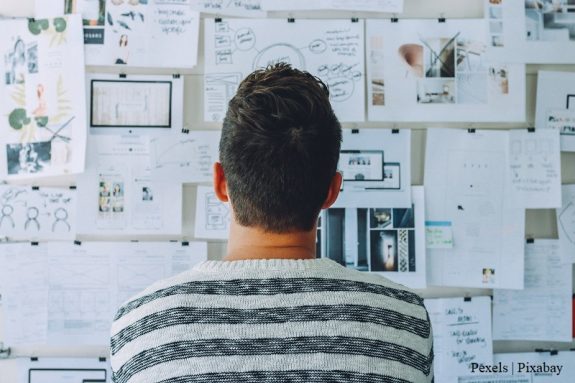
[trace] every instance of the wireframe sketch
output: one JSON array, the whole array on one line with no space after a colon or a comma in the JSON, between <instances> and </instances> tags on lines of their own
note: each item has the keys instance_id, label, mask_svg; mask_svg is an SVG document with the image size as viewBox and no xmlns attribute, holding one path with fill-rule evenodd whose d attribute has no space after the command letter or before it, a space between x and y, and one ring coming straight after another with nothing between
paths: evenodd
<instances>
[{"instance_id":1,"label":"wireframe sketch","mask_svg":"<svg viewBox=\"0 0 575 383\"><path fill-rule=\"evenodd\" d=\"M212 188L205 186L198 186L197 190L196 201L195 230L195 238L222 239L227 239L231 218L231 211L229 205L218 200Z\"/></svg>"},{"instance_id":2,"label":"wireframe sketch","mask_svg":"<svg viewBox=\"0 0 575 383\"><path fill-rule=\"evenodd\" d=\"M72 239L75 235L75 224L76 194L74 190L59 188L36 188L12 186L0 186L0 231L2 235L14 240Z\"/></svg>"},{"instance_id":3,"label":"wireframe sketch","mask_svg":"<svg viewBox=\"0 0 575 383\"><path fill-rule=\"evenodd\" d=\"M363 33L362 22L351 23L347 20L298 20L297 25L280 20L248 20L231 19L221 21L207 20L205 24L205 61L206 71L204 97L204 120L218 121L222 119L229 100L233 95L240 80L255 69L282 62L307 71L319 77L329 86L331 99L337 116L344 121L360 121L364 119L361 109L363 100L364 74ZM305 28L308 33L304 35L297 33L296 28Z\"/></svg>"},{"instance_id":4,"label":"wireframe sketch","mask_svg":"<svg viewBox=\"0 0 575 383\"><path fill-rule=\"evenodd\" d=\"M410 175L409 156L410 134L406 130L395 132L388 129L366 129L355 131L344 129L343 134L343 140L337 169L342 173L343 179L342 187L338 198L333 207L352 208L364 208L380 206L382 200L388 201L391 206L404 207L411 206L410 188L409 181Z\"/></svg>"}]
</instances>

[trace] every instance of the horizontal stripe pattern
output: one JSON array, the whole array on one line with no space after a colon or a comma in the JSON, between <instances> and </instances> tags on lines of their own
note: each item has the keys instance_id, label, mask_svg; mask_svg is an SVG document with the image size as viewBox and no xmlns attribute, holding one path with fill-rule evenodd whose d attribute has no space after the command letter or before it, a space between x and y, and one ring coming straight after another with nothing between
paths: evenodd
<instances>
[{"instance_id":1,"label":"horizontal stripe pattern","mask_svg":"<svg viewBox=\"0 0 575 383\"><path fill-rule=\"evenodd\" d=\"M226 266L219 269L217 262L207 270L192 270L172 279L159 282L130 300L118 311L112 327L111 346L113 377L115 383L252 382L347 382L430 383L433 378L432 331L428 314L421 298L410 290L381 278L345 269L335 263L326 267L311 261L292 267L290 262L280 265L263 262L251 263L244 268L239 261L221 263Z\"/></svg>"},{"instance_id":2,"label":"horizontal stripe pattern","mask_svg":"<svg viewBox=\"0 0 575 383\"><path fill-rule=\"evenodd\" d=\"M210 324L212 323L177 325L156 329L129 342L129 346L114 354L115 361L121 366L135 355L150 348L150 344L156 344L156 339L161 339L163 343L204 339L216 339L225 334L227 339L258 338L269 338L276 337L280 334L289 334L293 337L332 336L344 336L377 340L384 339L389 342L403 345L414 350L428 350L429 339L420 337L414 334L392 328L371 323L332 321L324 322L300 322L274 323L258 325L256 332L252 324Z\"/></svg>"},{"instance_id":3,"label":"horizontal stripe pattern","mask_svg":"<svg viewBox=\"0 0 575 383\"><path fill-rule=\"evenodd\" d=\"M215 339L177 342L165 344L139 353L121 367L115 376L115 383L125 383L136 373L166 361L171 361L196 357L212 357L234 355L267 355L290 354L312 354L317 353L355 355L359 355L396 361L412 367L428 375L430 366L428 355L424 355L403 346L387 342L360 338L338 337L302 337L298 338L235 339Z\"/></svg>"},{"instance_id":4,"label":"horizontal stripe pattern","mask_svg":"<svg viewBox=\"0 0 575 383\"><path fill-rule=\"evenodd\" d=\"M207 281L193 281L161 289L127 303L118 311L114 319L117 320L136 308L160 298L172 295L200 294L207 295L264 295L295 294L307 292L352 291L385 295L408 303L423 306L423 299L416 294L408 291L371 283L340 279L322 278L272 278L270 279L242 279Z\"/></svg>"},{"instance_id":5,"label":"horizontal stripe pattern","mask_svg":"<svg viewBox=\"0 0 575 383\"><path fill-rule=\"evenodd\" d=\"M207 296L199 294L172 295L154 300L152 304L145 304L131 311L114 322L112 329L112 335L140 319L148 315L176 307L221 308L253 309L275 307L291 307L300 306L304 301L306 305L337 305L350 303L381 308L391 308L398 313L421 319L427 320L428 316L425 307L410 304L398 305L396 299L381 295L359 292L311 292L295 294L282 295L280 300L277 295L259 296L244 295L240 296L216 295Z\"/></svg>"},{"instance_id":6,"label":"horizontal stripe pattern","mask_svg":"<svg viewBox=\"0 0 575 383\"><path fill-rule=\"evenodd\" d=\"M149 315L128 326L112 337L111 342L112 355L116 353L126 344L140 336L157 329L182 324L200 323L247 324L258 324L313 321L313 322L337 320L341 321L368 322L407 331L427 339L430 334L430 325L428 321L404 315L387 309L348 304L348 305L329 305L266 308L250 310L219 308L178 307Z\"/></svg>"},{"instance_id":7,"label":"horizontal stripe pattern","mask_svg":"<svg viewBox=\"0 0 575 383\"><path fill-rule=\"evenodd\" d=\"M188 375L176 378L164 380L158 383L214 383L212 382L224 383L228 382L233 383L276 383L280 382L303 383L410 383L406 380L384 375L360 373L343 371L324 371L302 370L296 370L292 371L255 371L232 373L215 373L192 375Z\"/></svg>"}]
</instances>

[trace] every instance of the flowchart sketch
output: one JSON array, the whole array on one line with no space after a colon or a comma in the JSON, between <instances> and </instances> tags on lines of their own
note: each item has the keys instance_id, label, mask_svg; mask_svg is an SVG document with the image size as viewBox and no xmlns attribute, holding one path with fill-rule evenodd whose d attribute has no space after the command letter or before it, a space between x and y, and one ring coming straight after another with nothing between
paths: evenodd
<instances>
[{"instance_id":1,"label":"flowchart sketch","mask_svg":"<svg viewBox=\"0 0 575 383\"><path fill-rule=\"evenodd\" d=\"M337 20L298 20L292 23L285 20L276 20L206 19L204 25L205 51L204 108L204 121L221 121L225 116L228 102L235 92L241 80L254 70L281 62L286 63L317 76L328 85L332 104L336 114L341 121L364 121L365 76L364 67L364 32L363 21ZM305 35L299 32L305 30Z\"/></svg>"}]
</instances>

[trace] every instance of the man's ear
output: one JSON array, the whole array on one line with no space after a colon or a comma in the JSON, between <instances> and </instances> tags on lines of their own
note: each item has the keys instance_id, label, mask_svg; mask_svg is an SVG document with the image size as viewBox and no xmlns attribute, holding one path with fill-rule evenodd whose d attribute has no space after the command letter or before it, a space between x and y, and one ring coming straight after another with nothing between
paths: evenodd
<instances>
[{"instance_id":1,"label":"man's ear","mask_svg":"<svg viewBox=\"0 0 575 383\"><path fill-rule=\"evenodd\" d=\"M220 162L215 162L213 166L213 181L214 191L218 199L222 202L228 202L229 198L227 190L227 184L224 172L223 173L223 168Z\"/></svg>"},{"instance_id":2,"label":"man's ear","mask_svg":"<svg viewBox=\"0 0 575 383\"><path fill-rule=\"evenodd\" d=\"M336 172L332 179L329 187L327 196L322 206L322 209L326 209L333 205L337 198L341 189L342 181L342 175L340 172Z\"/></svg>"}]
</instances>

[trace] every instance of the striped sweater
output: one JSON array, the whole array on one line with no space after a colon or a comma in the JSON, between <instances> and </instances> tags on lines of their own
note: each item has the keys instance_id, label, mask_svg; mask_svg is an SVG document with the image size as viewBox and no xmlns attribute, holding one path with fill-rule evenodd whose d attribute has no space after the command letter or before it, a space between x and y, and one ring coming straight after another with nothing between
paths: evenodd
<instances>
[{"instance_id":1,"label":"striped sweater","mask_svg":"<svg viewBox=\"0 0 575 383\"><path fill-rule=\"evenodd\" d=\"M114 383L186 383L190 382L269 383L289 382L294 383L355 383L384 383L431 382L433 375L433 354L431 324L421 298L407 288L376 275L350 270L328 259L306 260L275 260L207 261L178 276L158 282L124 304L117 313L112 327L111 342L111 359Z\"/></svg>"}]
</instances>

